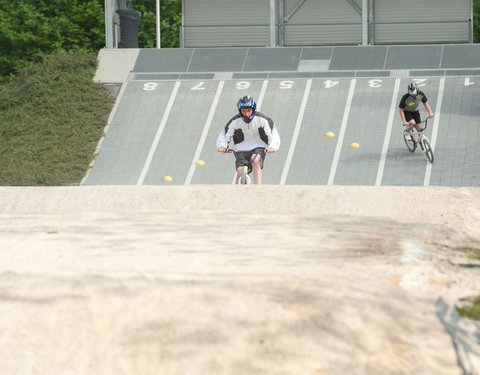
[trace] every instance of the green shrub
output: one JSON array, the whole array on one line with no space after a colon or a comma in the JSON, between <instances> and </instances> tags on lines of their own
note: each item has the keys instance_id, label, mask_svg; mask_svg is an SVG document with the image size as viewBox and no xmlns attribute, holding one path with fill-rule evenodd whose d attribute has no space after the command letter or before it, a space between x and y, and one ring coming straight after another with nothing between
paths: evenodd
<instances>
[{"instance_id":1,"label":"green shrub","mask_svg":"<svg viewBox=\"0 0 480 375\"><path fill-rule=\"evenodd\" d=\"M96 68L97 61L95 53L74 52L37 56L37 62L27 66L20 71L18 77L2 84L0 88L0 185L58 185L79 183L85 174L113 105L113 99L102 85L92 81Z\"/></svg>"}]
</instances>

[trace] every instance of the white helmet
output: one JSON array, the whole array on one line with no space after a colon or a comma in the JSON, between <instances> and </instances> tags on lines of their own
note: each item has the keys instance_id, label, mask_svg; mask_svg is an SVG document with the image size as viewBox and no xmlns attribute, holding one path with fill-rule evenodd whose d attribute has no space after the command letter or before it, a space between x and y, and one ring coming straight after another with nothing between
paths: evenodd
<instances>
[{"instance_id":1,"label":"white helmet","mask_svg":"<svg viewBox=\"0 0 480 375\"><path fill-rule=\"evenodd\" d=\"M411 95L417 95L418 93L418 86L417 82L411 82L408 86L408 94Z\"/></svg>"}]
</instances>

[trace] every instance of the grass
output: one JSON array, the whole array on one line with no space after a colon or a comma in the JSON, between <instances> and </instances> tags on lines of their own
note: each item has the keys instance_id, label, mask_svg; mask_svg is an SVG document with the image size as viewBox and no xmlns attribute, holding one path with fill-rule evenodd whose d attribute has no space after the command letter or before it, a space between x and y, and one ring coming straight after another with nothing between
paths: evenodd
<instances>
[{"instance_id":1,"label":"grass","mask_svg":"<svg viewBox=\"0 0 480 375\"><path fill-rule=\"evenodd\" d=\"M466 317L471 319L480 320L480 296L476 296L478 297L474 297L463 299L461 300L467 303L466 305L459 307L457 305L457 310L462 317Z\"/></svg>"},{"instance_id":2,"label":"grass","mask_svg":"<svg viewBox=\"0 0 480 375\"><path fill-rule=\"evenodd\" d=\"M37 62L22 70L17 77L0 85L0 186L56 186L80 183L93 157L95 149L114 103L114 99L101 84L93 82L97 62L96 53L73 52L39 57Z\"/></svg>"},{"instance_id":3,"label":"grass","mask_svg":"<svg viewBox=\"0 0 480 375\"><path fill-rule=\"evenodd\" d=\"M480 296L475 296L477 297L473 297L462 299L465 304L461 307L457 306L457 311L459 312L460 316L476 320L480 320ZM480 260L480 248L476 248L464 246L456 249L464 252L471 258Z\"/></svg>"},{"instance_id":4,"label":"grass","mask_svg":"<svg viewBox=\"0 0 480 375\"><path fill-rule=\"evenodd\" d=\"M469 257L480 260L480 248L466 247L461 247L457 249L464 252L466 252Z\"/></svg>"}]
</instances>

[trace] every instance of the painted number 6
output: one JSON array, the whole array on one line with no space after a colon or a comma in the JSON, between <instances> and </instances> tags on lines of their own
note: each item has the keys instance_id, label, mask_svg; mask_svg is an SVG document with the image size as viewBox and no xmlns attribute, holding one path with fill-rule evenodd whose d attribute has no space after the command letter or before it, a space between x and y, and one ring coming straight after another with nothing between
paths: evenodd
<instances>
[{"instance_id":1,"label":"painted number 6","mask_svg":"<svg viewBox=\"0 0 480 375\"><path fill-rule=\"evenodd\" d=\"M236 88L241 90L248 89L250 86L250 82L245 81L241 81L236 83Z\"/></svg>"}]
</instances>

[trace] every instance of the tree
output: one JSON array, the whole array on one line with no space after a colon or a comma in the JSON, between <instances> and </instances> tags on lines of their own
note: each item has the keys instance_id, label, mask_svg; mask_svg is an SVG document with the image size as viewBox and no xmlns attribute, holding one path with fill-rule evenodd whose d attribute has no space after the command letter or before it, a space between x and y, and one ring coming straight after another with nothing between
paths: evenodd
<instances>
[{"instance_id":1,"label":"tree","mask_svg":"<svg viewBox=\"0 0 480 375\"><path fill-rule=\"evenodd\" d=\"M480 43L480 0L474 0L473 5L473 39L474 43Z\"/></svg>"},{"instance_id":2,"label":"tree","mask_svg":"<svg viewBox=\"0 0 480 375\"><path fill-rule=\"evenodd\" d=\"M30 59L40 53L49 53L60 50L71 50L76 49L97 50L104 46L104 24L103 1L99 0L0 0L0 75L4 76L14 73L27 64Z\"/></svg>"},{"instance_id":3,"label":"tree","mask_svg":"<svg viewBox=\"0 0 480 375\"><path fill-rule=\"evenodd\" d=\"M160 10L161 48L172 48L179 47L180 36L181 14L181 0L160 0ZM156 47L156 0L134 0L131 7L137 9L142 13L142 18L139 25L139 46L142 48L152 48Z\"/></svg>"},{"instance_id":4,"label":"tree","mask_svg":"<svg viewBox=\"0 0 480 375\"><path fill-rule=\"evenodd\" d=\"M52 53L58 51L83 50L96 52L105 46L104 5L104 0L0 0L0 76L7 76L16 72L27 65L36 55ZM181 0L161 0L161 39L162 47L179 47L179 27L181 23ZM151 48L156 46L156 0L134 0L132 7L142 12L139 28L139 47L144 48Z\"/></svg>"}]
</instances>

